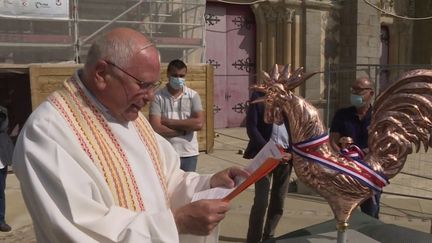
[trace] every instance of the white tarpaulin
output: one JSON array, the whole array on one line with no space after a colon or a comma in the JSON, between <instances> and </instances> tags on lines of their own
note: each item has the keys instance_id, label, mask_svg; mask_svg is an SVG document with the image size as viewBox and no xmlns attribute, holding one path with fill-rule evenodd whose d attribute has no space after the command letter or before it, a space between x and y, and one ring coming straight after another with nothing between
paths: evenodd
<instances>
[{"instance_id":1,"label":"white tarpaulin","mask_svg":"<svg viewBox=\"0 0 432 243\"><path fill-rule=\"evenodd\" d=\"M54 19L69 19L69 0L0 0L0 17L19 18L31 18Z\"/></svg>"}]
</instances>

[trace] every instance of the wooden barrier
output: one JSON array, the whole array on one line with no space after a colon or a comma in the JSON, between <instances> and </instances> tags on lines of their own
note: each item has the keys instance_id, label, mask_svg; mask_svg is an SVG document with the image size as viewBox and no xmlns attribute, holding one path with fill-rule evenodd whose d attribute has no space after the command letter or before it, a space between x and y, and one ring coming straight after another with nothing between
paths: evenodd
<instances>
[{"instance_id":1,"label":"wooden barrier","mask_svg":"<svg viewBox=\"0 0 432 243\"><path fill-rule=\"evenodd\" d=\"M213 108L213 68L211 65L201 64L195 64L191 65L188 65L188 72L186 82L187 86L197 91L200 95L205 116L205 122L202 130L198 132L199 147L200 151L204 151L208 153L212 152L214 144L214 131ZM60 87L63 81L69 77L74 71L83 65L71 64L31 64L29 67L31 94L32 108L34 109L52 92ZM164 86L167 81L166 70L166 64L163 64L161 71L161 80ZM145 107L142 112L148 117L148 107Z\"/></svg>"}]
</instances>

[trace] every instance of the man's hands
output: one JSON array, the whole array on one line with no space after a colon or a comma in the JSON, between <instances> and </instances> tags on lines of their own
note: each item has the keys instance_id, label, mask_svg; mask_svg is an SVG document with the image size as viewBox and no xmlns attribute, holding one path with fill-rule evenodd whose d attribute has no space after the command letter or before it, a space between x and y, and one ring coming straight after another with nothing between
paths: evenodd
<instances>
[{"instance_id":1,"label":"man's hands","mask_svg":"<svg viewBox=\"0 0 432 243\"><path fill-rule=\"evenodd\" d=\"M160 117L160 122L162 125L174 130L185 131L190 132L194 131L198 131L202 129L204 122L204 117L203 112L194 112L190 118L186 119L171 119L164 117Z\"/></svg>"},{"instance_id":2,"label":"man's hands","mask_svg":"<svg viewBox=\"0 0 432 243\"><path fill-rule=\"evenodd\" d=\"M239 167L234 166L221 171L213 175L210 180L210 186L211 188L218 187L222 187L233 188L235 185L234 177L238 176L246 178L249 177L250 174L245 170Z\"/></svg>"},{"instance_id":3,"label":"man's hands","mask_svg":"<svg viewBox=\"0 0 432 243\"><path fill-rule=\"evenodd\" d=\"M195 201L180 208L173 210L174 217L179 233L185 233L199 235L207 235L211 233L211 232L224 217L226 213L229 209L229 203L221 200L215 200L205 199L203 200Z\"/></svg>"},{"instance_id":4,"label":"man's hands","mask_svg":"<svg viewBox=\"0 0 432 243\"><path fill-rule=\"evenodd\" d=\"M173 125L172 119L169 119L165 117L161 117L161 124L170 128L173 129L172 127Z\"/></svg>"},{"instance_id":5,"label":"man's hands","mask_svg":"<svg viewBox=\"0 0 432 243\"><path fill-rule=\"evenodd\" d=\"M173 210L175 220L179 233L186 233L198 235L208 235L225 216L226 213L229 209L229 202L225 202L220 199L204 199L202 200L196 201L177 209ZM210 187L224 187L233 188L235 184L234 180L235 176L248 177L249 173L239 167L230 167L215 174L210 178Z\"/></svg>"},{"instance_id":6,"label":"man's hands","mask_svg":"<svg viewBox=\"0 0 432 243\"><path fill-rule=\"evenodd\" d=\"M281 164L288 164L292 158L292 154L290 153L284 153L281 159Z\"/></svg>"}]
</instances>

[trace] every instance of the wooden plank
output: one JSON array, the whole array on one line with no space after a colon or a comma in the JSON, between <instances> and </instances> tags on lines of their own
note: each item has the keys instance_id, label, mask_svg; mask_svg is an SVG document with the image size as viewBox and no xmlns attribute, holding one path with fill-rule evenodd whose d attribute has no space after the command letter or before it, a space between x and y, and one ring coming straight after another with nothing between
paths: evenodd
<instances>
[{"instance_id":1,"label":"wooden plank","mask_svg":"<svg viewBox=\"0 0 432 243\"><path fill-rule=\"evenodd\" d=\"M60 87L63 81L69 77L76 69L83 65L69 64L58 64L60 65L52 64L32 64L29 66L30 82L31 93L32 109L34 110L41 103L45 100L48 95Z\"/></svg>"}]
</instances>

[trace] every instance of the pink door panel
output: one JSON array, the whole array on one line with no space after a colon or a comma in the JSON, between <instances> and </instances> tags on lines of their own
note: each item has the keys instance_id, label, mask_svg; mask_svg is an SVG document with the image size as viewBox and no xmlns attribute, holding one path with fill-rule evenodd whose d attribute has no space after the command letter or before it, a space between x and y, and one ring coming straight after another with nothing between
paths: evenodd
<instances>
[{"instance_id":1,"label":"pink door panel","mask_svg":"<svg viewBox=\"0 0 432 243\"><path fill-rule=\"evenodd\" d=\"M249 96L249 84L254 83L255 75L255 22L252 11L249 6L243 6L223 4L208 3L206 10L206 61L215 67L214 100L215 128L234 127L238 127L244 125L246 107Z\"/></svg>"},{"instance_id":2,"label":"pink door panel","mask_svg":"<svg viewBox=\"0 0 432 243\"><path fill-rule=\"evenodd\" d=\"M228 115L227 110L229 109L226 100L226 91L227 87L226 74L226 8L219 5L216 6L212 5L207 5L206 10L206 57L207 63L213 64L214 70L214 124L215 128L223 128L227 127L227 119Z\"/></svg>"},{"instance_id":3,"label":"pink door panel","mask_svg":"<svg viewBox=\"0 0 432 243\"><path fill-rule=\"evenodd\" d=\"M228 127L238 127L244 124L246 114L245 111L246 103L249 97L249 89L250 79L255 76L255 23L252 11L249 6L244 6L242 7L230 7L227 11L227 92L229 97L228 104L229 108L228 115Z\"/></svg>"}]
</instances>

